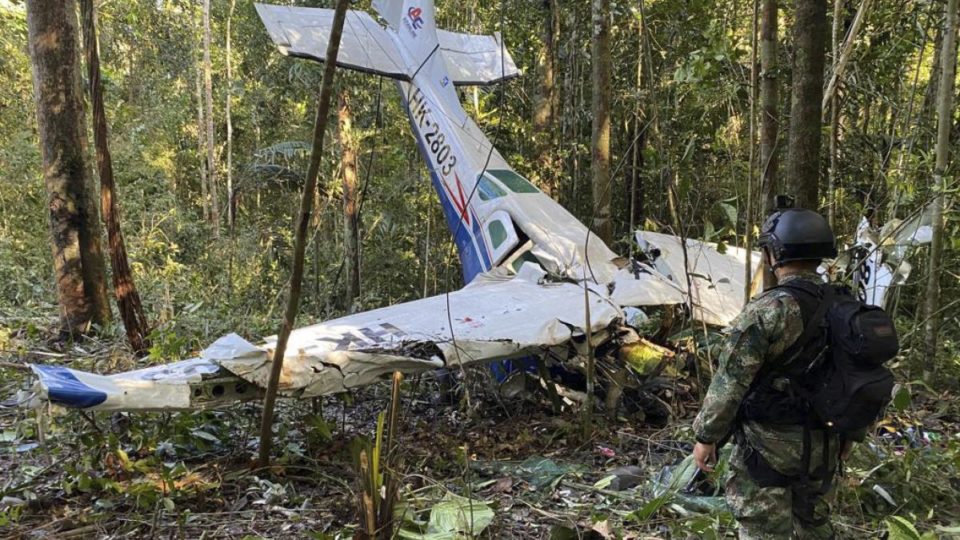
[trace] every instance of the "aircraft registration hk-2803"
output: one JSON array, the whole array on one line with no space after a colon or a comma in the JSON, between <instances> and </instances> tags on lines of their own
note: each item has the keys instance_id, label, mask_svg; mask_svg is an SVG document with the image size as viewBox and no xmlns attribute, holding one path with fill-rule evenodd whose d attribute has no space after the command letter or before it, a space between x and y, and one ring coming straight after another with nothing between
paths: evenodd
<instances>
[{"instance_id":1,"label":"aircraft registration hk-2803","mask_svg":"<svg viewBox=\"0 0 960 540\"><path fill-rule=\"evenodd\" d=\"M386 27L365 12L350 10L346 15L337 66L394 79L459 253L465 286L454 292L359 313L292 331L279 384L282 397L305 398L337 393L371 383L394 371L414 372L501 359L547 355L555 359L576 359L587 335L595 345L613 338L627 308L687 304L692 318L714 326L728 324L744 304L744 251L730 247L724 254L705 242L687 240L687 262L678 237L643 231L635 233L640 249L648 255L645 263L620 258L564 208L514 171L461 106L456 86L489 85L520 75L499 36L469 35L436 29L433 0L374 0L374 6ZM19 394L18 404L25 406L53 405L94 410L184 410L211 407L261 397L269 374L274 336L257 346L234 334L222 337L192 359L106 376L50 365L31 365L38 381ZM256 8L272 40L283 54L322 62L331 30L334 10L257 4ZM760 257L753 252L750 263L756 268Z\"/></svg>"}]
</instances>

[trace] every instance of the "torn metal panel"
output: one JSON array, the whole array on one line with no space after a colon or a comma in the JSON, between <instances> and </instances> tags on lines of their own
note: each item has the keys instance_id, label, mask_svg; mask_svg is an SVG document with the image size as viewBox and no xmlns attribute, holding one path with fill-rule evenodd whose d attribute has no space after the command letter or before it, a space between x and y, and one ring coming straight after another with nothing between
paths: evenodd
<instances>
[{"instance_id":1,"label":"torn metal panel","mask_svg":"<svg viewBox=\"0 0 960 540\"><path fill-rule=\"evenodd\" d=\"M618 270L612 283L613 287L610 298L618 305L624 307L672 305L681 304L685 302L684 290L678 285L661 274L655 269L643 263L633 263Z\"/></svg>"},{"instance_id":2,"label":"torn metal panel","mask_svg":"<svg viewBox=\"0 0 960 540\"><path fill-rule=\"evenodd\" d=\"M729 254L722 254L713 246L703 241L686 239L687 263L684 259L683 245L679 237L647 231L638 231L635 236L639 246L646 253L654 268L680 288L683 293L689 297L693 310L693 317L708 324L723 326L728 325L740 312L744 304L744 265L745 253L741 251L739 257ZM759 268L760 255L755 252L753 256L755 270Z\"/></svg>"}]
</instances>

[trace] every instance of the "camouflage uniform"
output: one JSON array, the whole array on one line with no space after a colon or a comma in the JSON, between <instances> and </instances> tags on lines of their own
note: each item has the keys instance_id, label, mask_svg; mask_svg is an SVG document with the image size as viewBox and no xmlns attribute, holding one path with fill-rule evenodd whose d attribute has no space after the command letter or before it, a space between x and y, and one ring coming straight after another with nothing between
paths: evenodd
<instances>
[{"instance_id":1,"label":"camouflage uniform","mask_svg":"<svg viewBox=\"0 0 960 540\"><path fill-rule=\"evenodd\" d=\"M815 491L822 487L822 480L799 480L789 487L761 487L750 474L744 461L754 452L758 452L779 473L789 476L802 476L803 427L783 425L772 426L745 420L740 427L739 442L732 452L726 486L726 499L732 513L740 523L740 538L788 538L795 534L801 538L829 538L832 534L829 523L817 526L799 519L795 515L802 500L815 506L815 511L809 510L807 514L826 519L829 513L822 496L802 497L802 490ZM772 289L752 300L725 331L727 337L719 359L719 368L715 374L694 425L695 438L700 442L716 443L737 427L735 423L738 410L751 384L764 364L774 360L797 340L804 330L799 303L784 289ZM810 472L823 466L824 432L813 429L811 436ZM839 440L833 435L827 439L829 446L827 465L834 471ZM802 279L821 282L816 274L804 272L782 278L781 283Z\"/></svg>"}]
</instances>

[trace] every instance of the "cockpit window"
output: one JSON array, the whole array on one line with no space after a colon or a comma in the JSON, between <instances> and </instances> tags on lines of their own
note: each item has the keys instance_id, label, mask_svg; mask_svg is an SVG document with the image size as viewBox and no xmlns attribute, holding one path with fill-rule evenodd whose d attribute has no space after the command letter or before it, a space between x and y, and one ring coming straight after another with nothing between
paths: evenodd
<instances>
[{"instance_id":1,"label":"cockpit window","mask_svg":"<svg viewBox=\"0 0 960 540\"><path fill-rule=\"evenodd\" d=\"M502 222L498 220L496 221L492 221L488 226L488 230L492 244L494 249L498 249L507 238L507 232Z\"/></svg>"},{"instance_id":2,"label":"cockpit window","mask_svg":"<svg viewBox=\"0 0 960 540\"><path fill-rule=\"evenodd\" d=\"M483 201L491 200L506 195L506 192L492 181L484 176L481 176L479 180L477 189L479 197Z\"/></svg>"},{"instance_id":3,"label":"cockpit window","mask_svg":"<svg viewBox=\"0 0 960 540\"><path fill-rule=\"evenodd\" d=\"M540 191L528 181L513 171L511 170L489 170L488 173L495 177L514 193L537 193Z\"/></svg>"}]
</instances>

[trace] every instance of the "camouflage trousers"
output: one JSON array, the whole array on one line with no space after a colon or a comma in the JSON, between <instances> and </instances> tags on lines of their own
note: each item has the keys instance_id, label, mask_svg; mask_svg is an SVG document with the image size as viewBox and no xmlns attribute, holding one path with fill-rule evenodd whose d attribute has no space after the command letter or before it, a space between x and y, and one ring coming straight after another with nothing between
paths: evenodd
<instances>
[{"instance_id":1,"label":"camouflage trousers","mask_svg":"<svg viewBox=\"0 0 960 540\"><path fill-rule=\"evenodd\" d=\"M746 540L788 539L792 538L809 539L834 539L834 534L829 521L829 508L825 497L811 494L822 488L822 480L799 481L788 487L762 487L750 476L745 461L750 449L737 444L731 455L725 489L726 503L739 524L739 539ZM819 526L797 516L811 513L815 520L823 522ZM803 504L811 505L813 510L803 511Z\"/></svg>"}]
</instances>

